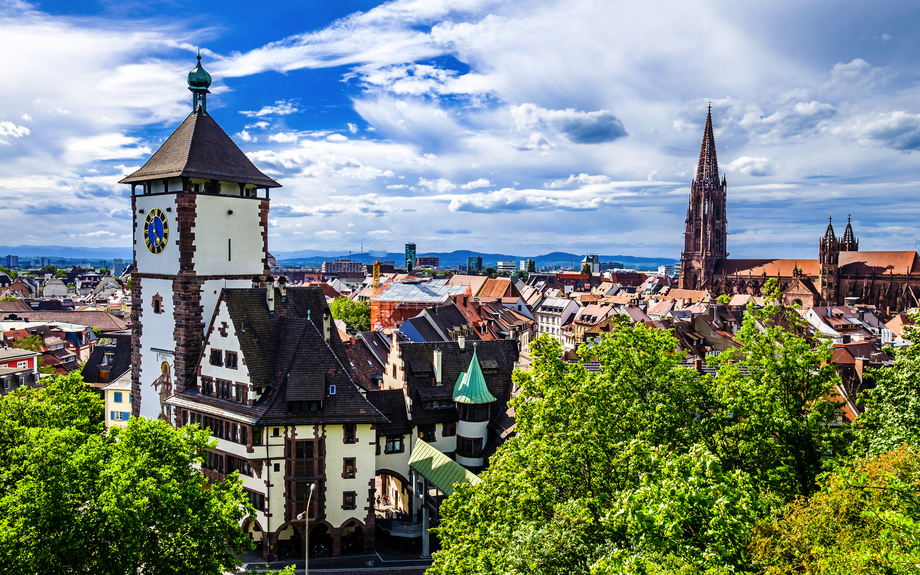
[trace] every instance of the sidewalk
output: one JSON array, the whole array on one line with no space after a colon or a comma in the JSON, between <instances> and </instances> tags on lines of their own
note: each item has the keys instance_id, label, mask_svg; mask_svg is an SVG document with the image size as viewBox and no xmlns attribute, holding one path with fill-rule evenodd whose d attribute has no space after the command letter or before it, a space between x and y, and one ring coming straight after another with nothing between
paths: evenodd
<instances>
[{"instance_id":1,"label":"sidewalk","mask_svg":"<svg viewBox=\"0 0 920 575\"><path fill-rule=\"evenodd\" d=\"M431 564L431 559L412 559L402 558L390 560L384 560L377 552L368 554L348 555L333 557L311 558L309 564L310 573L322 574L326 573L344 575L351 573L362 574L381 572L385 572L391 575L421 575ZM294 565L297 572L303 573L303 560L297 561L287 560L268 563L269 569L280 570L289 565ZM264 570L266 566L265 562L258 561L244 564L240 573L256 573Z\"/></svg>"}]
</instances>

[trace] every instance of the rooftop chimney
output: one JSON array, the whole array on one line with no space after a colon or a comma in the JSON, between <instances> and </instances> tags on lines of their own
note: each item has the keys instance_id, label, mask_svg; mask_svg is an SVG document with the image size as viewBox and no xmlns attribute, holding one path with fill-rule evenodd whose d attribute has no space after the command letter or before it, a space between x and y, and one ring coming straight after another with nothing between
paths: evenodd
<instances>
[{"instance_id":1,"label":"rooftop chimney","mask_svg":"<svg viewBox=\"0 0 920 575\"><path fill-rule=\"evenodd\" d=\"M433 351L433 366L436 385L442 385L442 354L441 350L437 349Z\"/></svg>"},{"instance_id":2,"label":"rooftop chimney","mask_svg":"<svg viewBox=\"0 0 920 575\"><path fill-rule=\"evenodd\" d=\"M275 293L274 289L275 287L273 281L268 281L266 284L266 302L270 313L275 313Z\"/></svg>"},{"instance_id":3,"label":"rooftop chimney","mask_svg":"<svg viewBox=\"0 0 920 575\"><path fill-rule=\"evenodd\" d=\"M460 336L457 338L457 342L460 349L463 350L465 349L465 336Z\"/></svg>"}]
</instances>

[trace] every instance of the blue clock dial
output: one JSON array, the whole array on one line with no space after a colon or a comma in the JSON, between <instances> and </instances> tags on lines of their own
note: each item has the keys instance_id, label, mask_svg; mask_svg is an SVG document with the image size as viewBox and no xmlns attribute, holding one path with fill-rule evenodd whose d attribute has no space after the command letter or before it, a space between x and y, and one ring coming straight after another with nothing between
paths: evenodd
<instances>
[{"instance_id":1,"label":"blue clock dial","mask_svg":"<svg viewBox=\"0 0 920 575\"><path fill-rule=\"evenodd\" d=\"M144 226L144 235L145 243L149 251L154 254L158 254L162 252L167 245L169 231L167 218L163 211L158 208L153 208L149 212L146 218Z\"/></svg>"}]
</instances>

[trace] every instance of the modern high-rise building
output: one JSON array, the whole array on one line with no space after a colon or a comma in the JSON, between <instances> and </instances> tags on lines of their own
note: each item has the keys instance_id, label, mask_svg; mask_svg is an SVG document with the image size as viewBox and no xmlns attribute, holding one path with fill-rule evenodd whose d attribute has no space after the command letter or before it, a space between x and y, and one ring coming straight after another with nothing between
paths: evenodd
<instances>
[{"instance_id":1,"label":"modern high-rise building","mask_svg":"<svg viewBox=\"0 0 920 575\"><path fill-rule=\"evenodd\" d=\"M431 256L416 257L416 267L419 269L427 269L436 268L440 267L440 261L439 257Z\"/></svg>"},{"instance_id":2,"label":"modern high-rise building","mask_svg":"<svg viewBox=\"0 0 920 575\"><path fill-rule=\"evenodd\" d=\"M529 273L535 273L536 271L535 260L531 259L525 259L520 261L519 266L519 271L523 271Z\"/></svg>"},{"instance_id":3,"label":"modern high-rise building","mask_svg":"<svg viewBox=\"0 0 920 575\"><path fill-rule=\"evenodd\" d=\"M411 272L414 268L416 263L416 243L405 243L405 264L407 272Z\"/></svg>"},{"instance_id":4,"label":"modern high-rise building","mask_svg":"<svg viewBox=\"0 0 920 575\"><path fill-rule=\"evenodd\" d=\"M472 256L468 258L467 271L482 271L483 267L483 261L481 256Z\"/></svg>"}]
</instances>

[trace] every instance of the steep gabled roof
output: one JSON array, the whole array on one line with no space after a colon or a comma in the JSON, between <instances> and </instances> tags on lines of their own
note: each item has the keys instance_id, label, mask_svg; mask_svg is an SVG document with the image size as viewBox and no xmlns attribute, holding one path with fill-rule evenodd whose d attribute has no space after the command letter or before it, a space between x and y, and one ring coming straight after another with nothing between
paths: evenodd
<instances>
[{"instance_id":1,"label":"steep gabled roof","mask_svg":"<svg viewBox=\"0 0 920 575\"><path fill-rule=\"evenodd\" d=\"M118 183L136 183L156 179L184 177L219 180L249 184L270 188L280 187L280 184L260 171L221 128L211 116L202 112L199 108L188 116L165 142L141 168L123 179Z\"/></svg>"},{"instance_id":2,"label":"steep gabled roof","mask_svg":"<svg viewBox=\"0 0 920 575\"><path fill-rule=\"evenodd\" d=\"M287 288L285 297L275 289L275 313L269 313L265 289L225 288L220 296L227 307L253 387L268 389L252 406L198 394L194 388L170 399L169 404L217 414L254 424L277 425L296 423L384 423L387 419L369 403L351 378L347 354L336 330L332 330L328 342L322 334L323 316L328 309L321 289L315 287ZM290 401L322 401L322 412L293 414L288 411Z\"/></svg>"}]
</instances>

